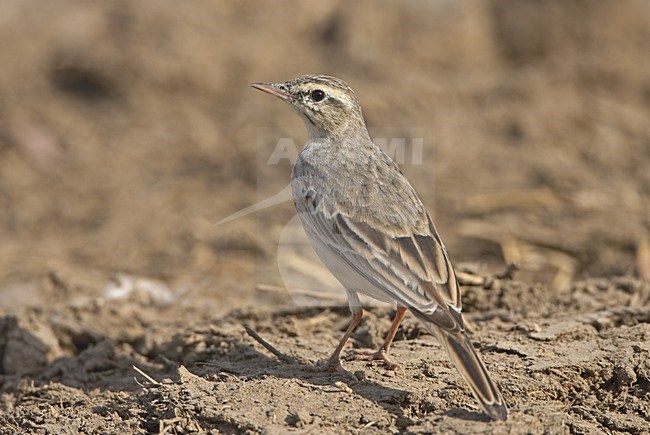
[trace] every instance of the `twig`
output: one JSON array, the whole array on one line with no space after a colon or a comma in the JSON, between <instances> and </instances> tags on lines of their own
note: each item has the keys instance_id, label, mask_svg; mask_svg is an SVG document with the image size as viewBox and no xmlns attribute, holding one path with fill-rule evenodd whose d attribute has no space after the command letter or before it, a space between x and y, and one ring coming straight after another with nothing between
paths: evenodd
<instances>
[{"instance_id":1,"label":"twig","mask_svg":"<svg viewBox=\"0 0 650 435\"><path fill-rule=\"evenodd\" d=\"M133 369L141 375L150 383L153 385L157 386L161 386L162 384L157 381L143 371L139 368L134 365L133 364ZM141 384L134 376L134 379L137 383L143 387L147 387L148 386Z\"/></svg>"},{"instance_id":2,"label":"twig","mask_svg":"<svg viewBox=\"0 0 650 435\"><path fill-rule=\"evenodd\" d=\"M368 428L376 424L378 422L374 421L371 421L369 422L363 426L362 426L361 430L367 429Z\"/></svg>"},{"instance_id":3,"label":"twig","mask_svg":"<svg viewBox=\"0 0 650 435\"><path fill-rule=\"evenodd\" d=\"M456 276L458 280L461 285L484 286L487 280L485 277L473 273L462 271L456 271Z\"/></svg>"},{"instance_id":4,"label":"twig","mask_svg":"<svg viewBox=\"0 0 650 435\"><path fill-rule=\"evenodd\" d=\"M248 335L254 339L275 356L283 362L288 363L294 363L295 361L291 358L281 352L261 337L252 329L244 324L244 327Z\"/></svg>"}]
</instances>

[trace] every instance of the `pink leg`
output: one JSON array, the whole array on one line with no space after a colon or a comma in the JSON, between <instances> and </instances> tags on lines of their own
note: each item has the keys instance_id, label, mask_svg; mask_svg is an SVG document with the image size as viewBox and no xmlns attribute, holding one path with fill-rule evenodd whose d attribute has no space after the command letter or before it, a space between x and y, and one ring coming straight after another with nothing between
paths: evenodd
<instances>
[{"instance_id":1,"label":"pink leg","mask_svg":"<svg viewBox=\"0 0 650 435\"><path fill-rule=\"evenodd\" d=\"M363 315L363 310L361 309L353 313L351 321L344 335L336 348L330 357L326 360L318 361L314 367L314 370L319 371L334 371L344 375L351 376L351 374L341 366L340 359L340 355L343 348L354 330L359 323Z\"/></svg>"},{"instance_id":2,"label":"pink leg","mask_svg":"<svg viewBox=\"0 0 650 435\"><path fill-rule=\"evenodd\" d=\"M376 352L368 351L358 351L354 352L355 357L370 357L370 359L383 361L386 367L390 370L395 370L399 368L399 365L393 363L388 359L387 355L397 331L407 311L405 307L398 306L393 322L382 346Z\"/></svg>"}]
</instances>

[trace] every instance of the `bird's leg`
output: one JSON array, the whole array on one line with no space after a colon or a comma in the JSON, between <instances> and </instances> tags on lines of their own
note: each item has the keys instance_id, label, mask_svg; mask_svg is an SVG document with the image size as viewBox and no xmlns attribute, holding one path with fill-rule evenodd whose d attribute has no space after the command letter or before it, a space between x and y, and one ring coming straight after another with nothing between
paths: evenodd
<instances>
[{"instance_id":1,"label":"bird's leg","mask_svg":"<svg viewBox=\"0 0 650 435\"><path fill-rule=\"evenodd\" d=\"M393 322L383 344L376 352L368 351L354 351L354 357L369 357L374 360L382 360L387 368L390 370L394 370L399 369L399 365L393 363L389 360L387 355L397 331L407 311L406 307L398 306Z\"/></svg>"},{"instance_id":2,"label":"bird's leg","mask_svg":"<svg viewBox=\"0 0 650 435\"><path fill-rule=\"evenodd\" d=\"M335 371L341 374L349 376L352 374L343 368L340 362L340 355L342 350L355 328L360 322L363 315L363 311L359 306L359 309L353 311L351 321L344 335L336 348L330 357L326 360L318 361L314 367L315 370L320 371Z\"/></svg>"}]
</instances>

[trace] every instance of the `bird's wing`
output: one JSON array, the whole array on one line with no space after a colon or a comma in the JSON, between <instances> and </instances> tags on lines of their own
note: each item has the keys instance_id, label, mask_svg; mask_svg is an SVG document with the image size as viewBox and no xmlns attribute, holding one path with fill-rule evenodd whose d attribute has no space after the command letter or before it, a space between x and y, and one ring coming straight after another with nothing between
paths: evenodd
<instances>
[{"instance_id":1,"label":"bird's wing","mask_svg":"<svg viewBox=\"0 0 650 435\"><path fill-rule=\"evenodd\" d=\"M376 289L367 289L368 294L378 291L399 304L415 310L443 329L453 331L464 326L460 315L461 303L459 288L451 262L430 218L423 207L419 207L424 214L420 228L412 228L407 224L393 221L389 224L383 224L377 220L369 218L367 211L355 213L355 209L340 210L344 207L328 207L323 197L313 191L293 200L306 230L322 244L326 245L359 274L375 285Z\"/></svg>"}]
</instances>

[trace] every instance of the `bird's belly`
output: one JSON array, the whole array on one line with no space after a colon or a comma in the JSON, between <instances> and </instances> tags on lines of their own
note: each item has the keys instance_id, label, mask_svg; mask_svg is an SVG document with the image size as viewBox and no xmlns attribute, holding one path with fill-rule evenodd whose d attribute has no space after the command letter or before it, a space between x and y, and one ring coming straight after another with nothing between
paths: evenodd
<instances>
[{"instance_id":1,"label":"bird's belly","mask_svg":"<svg viewBox=\"0 0 650 435\"><path fill-rule=\"evenodd\" d=\"M386 303L394 303L395 300L382 292L372 283L360 274L352 267L337 253L331 248L314 237L310 237L308 233L308 237L317 255L334 276L347 290L359 293Z\"/></svg>"}]
</instances>

